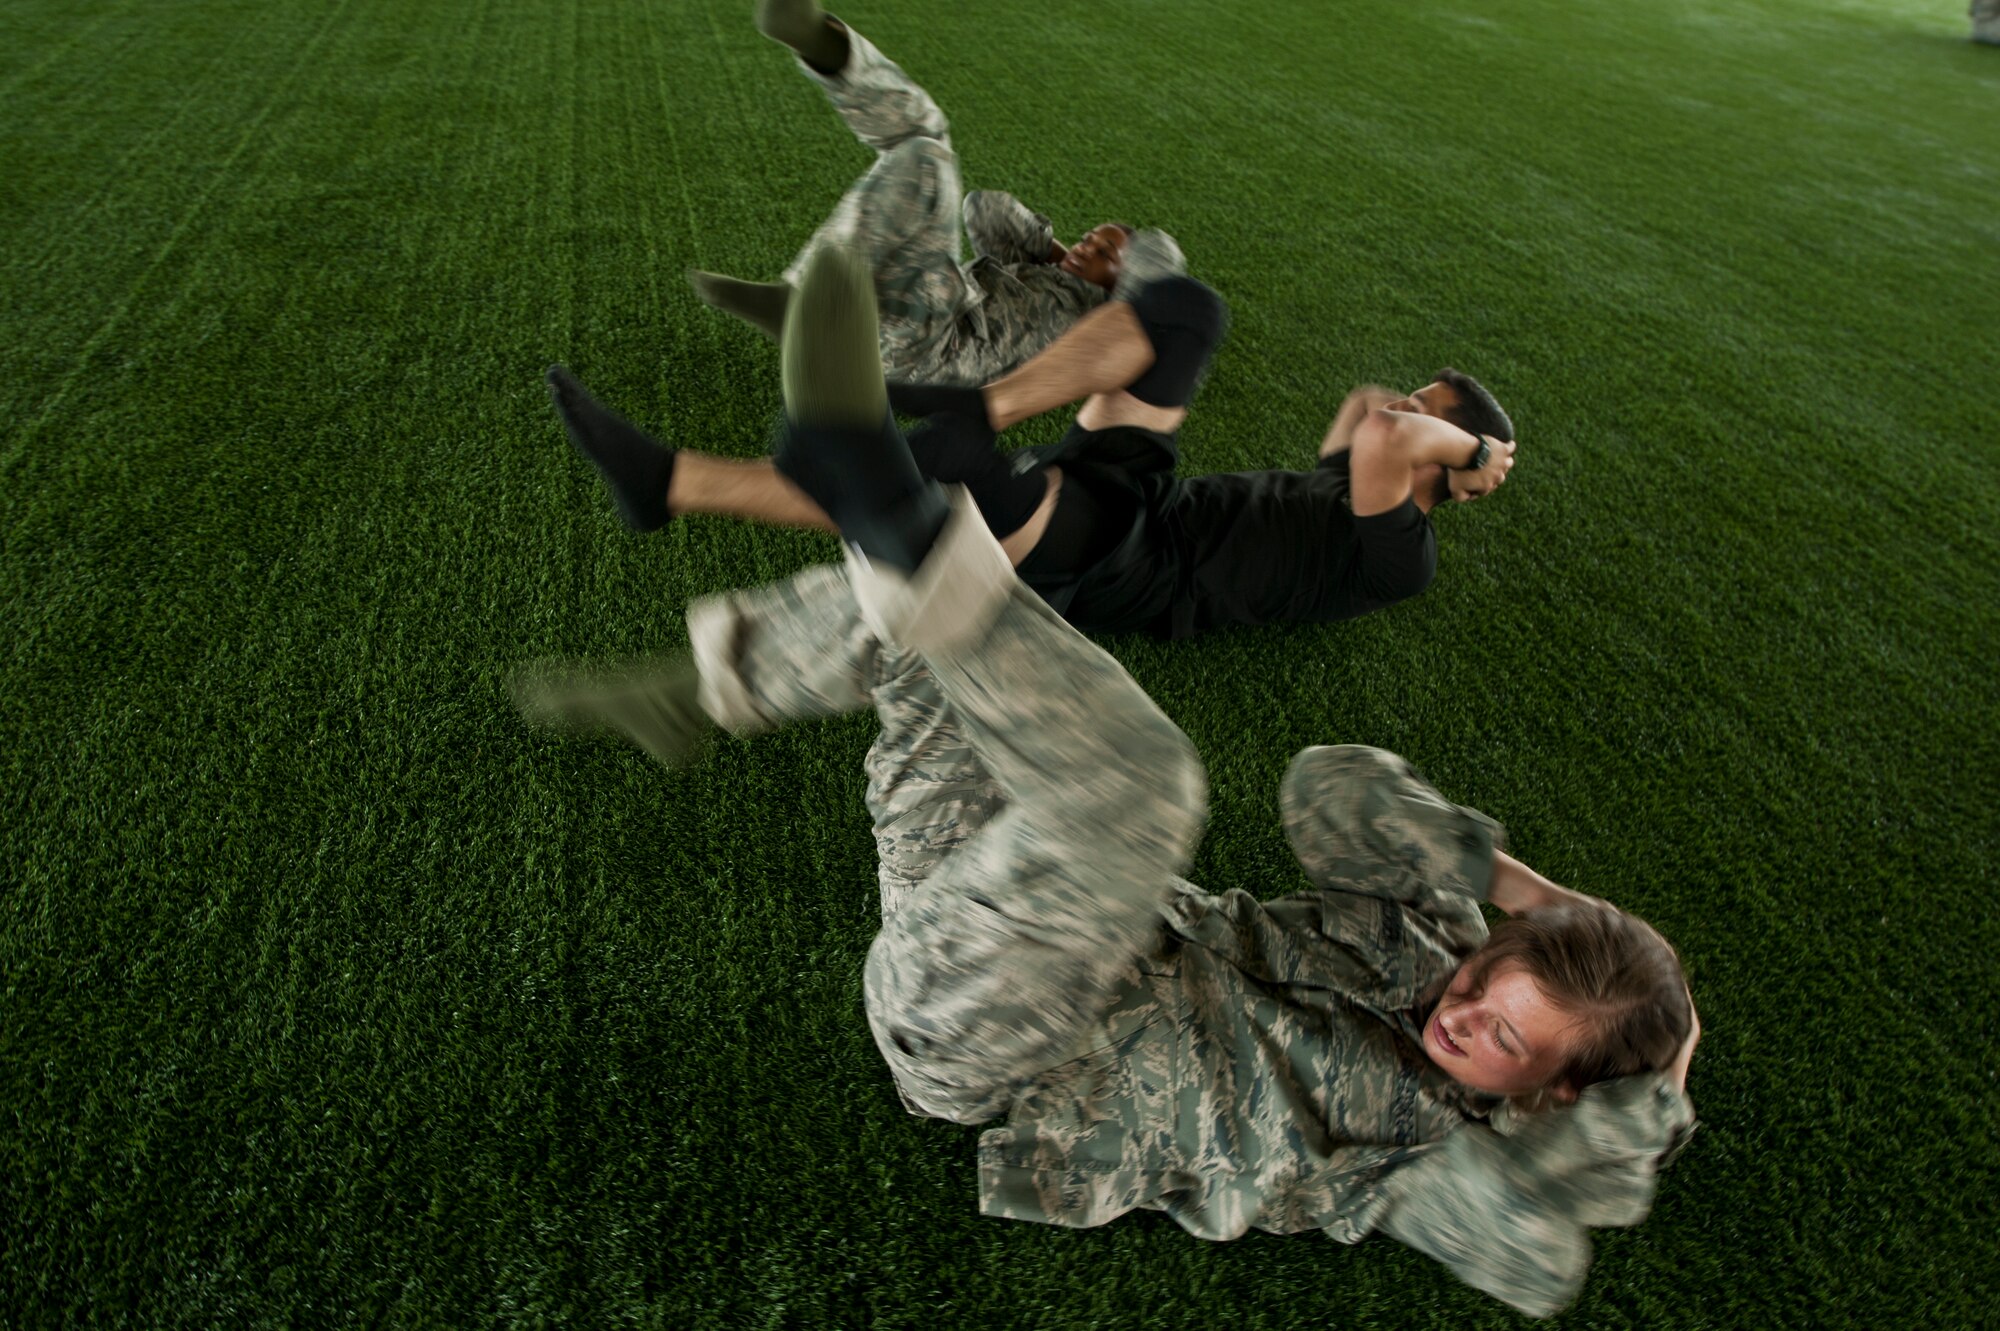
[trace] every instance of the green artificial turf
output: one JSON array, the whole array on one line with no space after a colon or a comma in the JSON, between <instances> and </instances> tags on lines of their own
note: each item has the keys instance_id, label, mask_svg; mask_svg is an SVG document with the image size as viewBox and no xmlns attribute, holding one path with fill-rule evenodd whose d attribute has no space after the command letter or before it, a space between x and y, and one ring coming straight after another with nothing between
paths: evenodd
<instances>
[{"instance_id":1,"label":"green artificial turf","mask_svg":"<svg viewBox=\"0 0 2000 1331\"><path fill-rule=\"evenodd\" d=\"M1211 1246L1150 1212L1079 1233L977 1217L971 1130L905 1115L864 1027L858 974L877 919L857 717L730 746L678 777L621 748L550 742L523 730L501 691L510 662L674 647L687 599L834 557L831 540L698 519L634 540L560 437L538 375L554 359L669 439L742 456L760 452L778 388L775 349L687 293L685 266L773 278L868 159L738 1L16 1L0 9L0 531L0 1325L17 1326L1195 1327L1510 1326L1515 1316L1395 1243L1259 1235ZM951 114L968 184L1017 192L1072 236L1108 216L1167 227L1233 307L1234 327L1183 440L1190 471L1303 464L1351 384L1413 385L1450 362L1492 385L1521 427L1520 466L1496 499L1440 516L1440 576L1421 600L1351 624L1109 644L1208 759L1214 816L1192 876L1273 896L1302 886L1275 819L1276 778L1302 744L1360 740L1405 752L1450 795L1501 817L1527 861L1655 920L1687 957L1707 1031L1690 1085L1706 1124L1640 1229L1607 1233L1570 1326L1991 1326L2000 1120L1995 1068L2000 473L2000 51L1966 45L1962 0L1681 0L1655 6L1516 0L856 4L839 11L926 83Z\"/></svg>"}]
</instances>

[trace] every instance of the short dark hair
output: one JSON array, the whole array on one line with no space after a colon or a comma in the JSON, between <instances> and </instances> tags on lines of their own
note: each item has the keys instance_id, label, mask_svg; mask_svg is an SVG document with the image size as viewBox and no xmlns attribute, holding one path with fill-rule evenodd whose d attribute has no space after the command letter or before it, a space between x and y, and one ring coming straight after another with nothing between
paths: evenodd
<instances>
[{"instance_id":1,"label":"short dark hair","mask_svg":"<svg viewBox=\"0 0 2000 1331\"><path fill-rule=\"evenodd\" d=\"M1119 229L1128 241L1136 234L1134 227L1129 224L1121 222L1113 222L1109 224Z\"/></svg>"},{"instance_id":2,"label":"short dark hair","mask_svg":"<svg viewBox=\"0 0 2000 1331\"><path fill-rule=\"evenodd\" d=\"M1471 434L1489 436L1502 441L1514 441L1514 427L1508 415L1489 391L1472 377L1447 366L1436 374L1433 381L1447 385L1454 392L1455 404L1445 417Z\"/></svg>"}]
</instances>

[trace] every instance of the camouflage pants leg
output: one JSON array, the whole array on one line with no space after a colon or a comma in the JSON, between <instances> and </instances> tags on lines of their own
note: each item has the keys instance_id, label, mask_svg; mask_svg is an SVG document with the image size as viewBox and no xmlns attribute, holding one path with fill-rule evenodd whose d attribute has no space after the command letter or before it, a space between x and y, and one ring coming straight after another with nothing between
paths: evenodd
<instances>
[{"instance_id":1,"label":"camouflage pants leg","mask_svg":"<svg viewBox=\"0 0 2000 1331\"><path fill-rule=\"evenodd\" d=\"M879 154L876 163L847 193L784 274L794 284L812 253L825 244L838 244L863 254L876 279L884 364L893 376L907 378L947 356L960 318L976 308L980 295L960 269L962 184L946 117L926 92L861 35L849 29L850 60L838 75L823 75L800 62L800 68L819 85L855 135Z\"/></svg>"},{"instance_id":2,"label":"camouflage pants leg","mask_svg":"<svg viewBox=\"0 0 2000 1331\"><path fill-rule=\"evenodd\" d=\"M876 707L882 727L866 758L867 796L878 850L881 909L885 920L897 913L938 862L981 830L1005 803L999 787L980 761L920 656L881 639L863 619L845 566L821 566L767 587L705 598L690 609L689 622L702 681L702 700L711 717L741 736L793 721Z\"/></svg>"},{"instance_id":3,"label":"camouflage pants leg","mask_svg":"<svg viewBox=\"0 0 2000 1331\"><path fill-rule=\"evenodd\" d=\"M1205 817L1205 782L1191 745L1115 661L1068 626L1018 580L962 492L945 533L917 576L918 613L892 641L869 633L878 570L850 569L845 598L831 569L802 576L796 594L750 593L690 610L707 698L711 669L731 678L714 692L717 704L749 700L751 722L777 720L783 707L817 715L841 700L874 699L885 727L869 757L869 797L890 900L863 977L868 1019L905 1100L917 1112L973 1123L999 1113L1017 1084L1074 1054L1134 957L1159 942L1162 913ZM787 670L785 643L806 687L755 677ZM923 618L957 620L951 633L931 632Z\"/></svg>"}]
</instances>

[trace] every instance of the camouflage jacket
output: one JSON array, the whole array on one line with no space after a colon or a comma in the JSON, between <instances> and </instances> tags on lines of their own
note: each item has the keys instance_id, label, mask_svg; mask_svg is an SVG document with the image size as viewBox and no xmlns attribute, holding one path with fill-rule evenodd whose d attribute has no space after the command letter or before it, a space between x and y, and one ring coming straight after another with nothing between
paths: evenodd
<instances>
[{"instance_id":1,"label":"camouflage jacket","mask_svg":"<svg viewBox=\"0 0 2000 1331\"><path fill-rule=\"evenodd\" d=\"M917 366L891 365L892 375L946 374L951 382L985 383L1008 372L1046 347L1085 313L1111 298L1125 298L1157 278L1185 273L1185 259L1175 241L1164 232L1149 229L1136 232L1126 248L1117 288L1111 294L1047 261L1055 242L1051 221L1002 191L971 191L964 199L961 215L974 258L965 268L968 301L946 338L950 345L923 347Z\"/></svg>"},{"instance_id":2,"label":"camouflage jacket","mask_svg":"<svg viewBox=\"0 0 2000 1331\"><path fill-rule=\"evenodd\" d=\"M1214 895L1182 883L1159 948L1135 965L1089 1051L1033 1080L1015 1100L1006 1125L981 1135L981 1209L991 1214L1077 1226L1097 1225L1135 1208L1162 1209L1198 1236L1228 1240L1254 1227L1282 1233L1316 1229L1349 1244L1379 1228L1444 1262L1469 1283L1534 1316L1556 1312L1579 1290L1590 1257L1586 1226L1635 1224L1649 1211L1655 1172L1692 1127L1690 1104L1655 1075L1590 1087L1573 1106L1529 1115L1453 1082L1421 1052L1422 1001L1487 935L1481 908L1501 830L1486 816L1447 803L1395 758L1374 750L1310 748L1293 760L1280 794L1287 836L1316 891L1262 903L1241 890ZM1372 754L1378 770L1357 773L1349 755Z\"/></svg>"}]
</instances>

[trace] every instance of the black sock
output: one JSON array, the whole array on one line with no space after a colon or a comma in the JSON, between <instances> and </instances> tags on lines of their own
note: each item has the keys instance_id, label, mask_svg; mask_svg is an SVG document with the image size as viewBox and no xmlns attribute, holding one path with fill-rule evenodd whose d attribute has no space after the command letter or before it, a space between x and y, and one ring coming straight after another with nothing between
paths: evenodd
<instances>
[{"instance_id":1,"label":"black sock","mask_svg":"<svg viewBox=\"0 0 2000 1331\"><path fill-rule=\"evenodd\" d=\"M551 366L545 374L555 405L573 445L599 469L623 522L634 531L652 531L672 518L665 502L677 451L662 444L625 419L601 405L562 366Z\"/></svg>"},{"instance_id":2,"label":"black sock","mask_svg":"<svg viewBox=\"0 0 2000 1331\"><path fill-rule=\"evenodd\" d=\"M899 415L923 418L947 412L986 424L991 433L987 402L981 387L944 386L887 380L885 387L891 406Z\"/></svg>"},{"instance_id":3,"label":"black sock","mask_svg":"<svg viewBox=\"0 0 2000 1331\"><path fill-rule=\"evenodd\" d=\"M949 508L940 487L922 477L892 417L882 379L873 275L856 252L827 245L808 258L790 303L781 346L781 376L787 416L773 459L776 468L817 502L850 541L868 557L914 573L941 529Z\"/></svg>"},{"instance_id":4,"label":"black sock","mask_svg":"<svg viewBox=\"0 0 2000 1331\"><path fill-rule=\"evenodd\" d=\"M984 419L973 420L949 412L933 415L911 428L904 437L920 474L946 485L965 485L994 537L1004 539L1027 523L1044 500L1048 484L1047 469L1029 452L1006 454L997 449L994 436Z\"/></svg>"},{"instance_id":5,"label":"black sock","mask_svg":"<svg viewBox=\"0 0 2000 1331\"><path fill-rule=\"evenodd\" d=\"M942 486L921 476L895 423L886 416L876 429L784 421L774 456L776 469L807 493L839 527L842 537L871 559L913 574L930 550L950 513Z\"/></svg>"}]
</instances>

